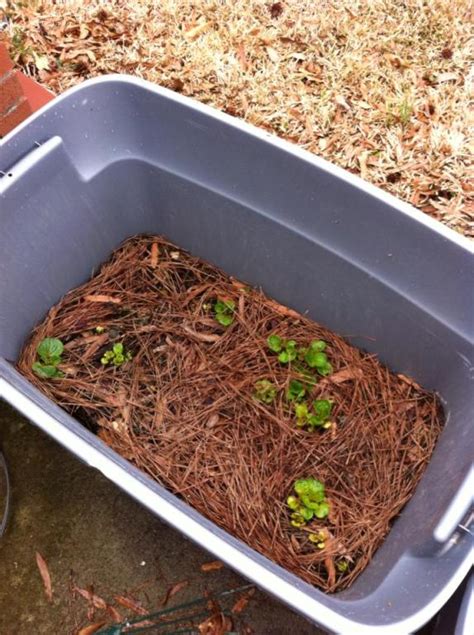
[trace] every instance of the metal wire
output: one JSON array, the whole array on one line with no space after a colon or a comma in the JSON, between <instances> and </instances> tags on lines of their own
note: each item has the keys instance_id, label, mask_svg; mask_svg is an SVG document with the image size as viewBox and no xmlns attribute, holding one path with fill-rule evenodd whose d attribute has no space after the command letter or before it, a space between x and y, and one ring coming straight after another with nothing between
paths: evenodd
<instances>
[{"instance_id":1,"label":"metal wire","mask_svg":"<svg viewBox=\"0 0 474 635\"><path fill-rule=\"evenodd\" d=\"M0 450L0 471L3 471L4 475L5 487L5 501L4 506L3 513L0 517L0 538L2 537L6 530L10 512L10 502L11 492L9 476L6 460L2 452Z\"/></svg>"},{"instance_id":2,"label":"metal wire","mask_svg":"<svg viewBox=\"0 0 474 635\"><path fill-rule=\"evenodd\" d=\"M240 587L224 591L218 594L214 594L207 597L201 597L182 604L128 620L120 624L113 625L99 631L96 635L125 635L131 633L135 635L141 633L155 633L161 635L199 635L199 631L195 628L197 624L193 622L198 619L202 620L211 617L213 612L206 606L211 599L217 602L222 601L233 595L253 589L253 585L245 585ZM184 612L180 617L173 616L180 612ZM162 621L167 617L174 618L167 621ZM192 610L203 609L196 613ZM177 630L168 630L171 626ZM229 631L227 635L236 635ZM230 617L227 612L222 614ZM161 623L150 624L153 621Z\"/></svg>"}]
</instances>

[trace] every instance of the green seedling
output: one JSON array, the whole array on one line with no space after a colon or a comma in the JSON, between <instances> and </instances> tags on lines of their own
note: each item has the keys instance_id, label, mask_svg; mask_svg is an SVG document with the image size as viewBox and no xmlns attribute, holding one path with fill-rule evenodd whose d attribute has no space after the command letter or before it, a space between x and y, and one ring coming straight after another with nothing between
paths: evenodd
<instances>
[{"instance_id":1,"label":"green seedling","mask_svg":"<svg viewBox=\"0 0 474 635\"><path fill-rule=\"evenodd\" d=\"M278 359L281 363L286 364L293 361L297 358L298 352L296 347L297 345L295 340L287 340L283 339L277 335L271 335L267 340L267 344L271 351L278 354Z\"/></svg>"},{"instance_id":2,"label":"green seedling","mask_svg":"<svg viewBox=\"0 0 474 635\"><path fill-rule=\"evenodd\" d=\"M233 323L234 319L235 307L235 303L231 300L217 300L214 306L214 312L216 321L223 326L228 327Z\"/></svg>"},{"instance_id":3,"label":"green seedling","mask_svg":"<svg viewBox=\"0 0 474 635\"><path fill-rule=\"evenodd\" d=\"M100 325L95 327L95 331L97 334L101 334L105 331L105 327L104 327Z\"/></svg>"},{"instance_id":4,"label":"green seedling","mask_svg":"<svg viewBox=\"0 0 474 635\"><path fill-rule=\"evenodd\" d=\"M294 489L296 496L292 495L287 498L287 505L291 511L290 522L293 527L302 527L314 517L321 519L325 518L329 513L329 504L325 497L325 489L323 484L319 480L311 478L297 480L294 485Z\"/></svg>"},{"instance_id":5,"label":"green seedling","mask_svg":"<svg viewBox=\"0 0 474 635\"><path fill-rule=\"evenodd\" d=\"M321 340L313 340L310 344L308 348L304 350L304 360L309 367L317 370L318 373L325 376L332 372L332 367L328 360L327 355L323 352L326 347L326 343Z\"/></svg>"},{"instance_id":6,"label":"green seedling","mask_svg":"<svg viewBox=\"0 0 474 635\"><path fill-rule=\"evenodd\" d=\"M286 394L288 401L293 401L297 402L301 401L304 397L306 393L306 389L305 385L301 382L297 380L291 380L287 389Z\"/></svg>"},{"instance_id":7,"label":"green seedling","mask_svg":"<svg viewBox=\"0 0 474 635\"><path fill-rule=\"evenodd\" d=\"M347 560L341 560L337 562L336 561L336 566L337 570L341 573L345 573L348 569L349 568L349 564Z\"/></svg>"},{"instance_id":8,"label":"green seedling","mask_svg":"<svg viewBox=\"0 0 474 635\"><path fill-rule=\"evenodd\" d=\"M58 367L62 360L62 355L64 348L62 341L56 338L44 338L37 347L37 354L40 361L33 362L32 369L39 378L46 379L55 378L64 376Z\"/></svg>"},{"instance_id":9,"label":"green seedling","mask_svg":"<svg viewBox=\"0 0 474 635\"><path fill-rule=\"evenodd\" d=\"M107 350L103 355L101 359L101 364L106 365L111 364L115 366L120 366L126 362L132 359L132 355L129 351L126 352L122 343L117 343L113 345L112 349Z\"/></svg>"},{"instance_id":10,"label":"green seedling","mask_svg":"<svg viewBox=\"0 0 474 635\"><path fill-rule=\"evenodd\" d=\"M325 548L325 541L326 537L324 533L325 532L319 532L317 533L313 533L309 535L309 540L314 544L316 544L317 548L321 550Z\"/></svg>"},{"instance_id":11,"label":"green seedling","mask_svg":"<svg viewBox=\"0 0 474 635\"><path fill-rule=\"evenodd\" d=\"M269 404L274 400L277 394L277 389L269 380L264 379L258 380L255 384L255 389L253 395L255 399L264 403Z\"/></svg>"},{"instance_id":12,"label":"green seedling","mask_svg":"<svg viewBox=\"0 0 474 635\"><path fill-rule=\"evenodd\" d=\"M308 427L309 430L313 431L317 428L328 429L331 427L330 417L332 409L332 401L325 399L315 400L312 405L312 411L308 406L307 402L297 403L295 406L295 413L297 421L297 427L301 428Z\"/></svg>"}]
</instances>

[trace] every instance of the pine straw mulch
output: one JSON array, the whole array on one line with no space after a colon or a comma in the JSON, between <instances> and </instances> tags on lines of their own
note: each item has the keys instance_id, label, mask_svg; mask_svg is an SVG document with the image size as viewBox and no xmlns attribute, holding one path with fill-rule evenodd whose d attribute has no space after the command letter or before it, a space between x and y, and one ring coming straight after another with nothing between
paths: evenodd
<instances>
[{"instance_id":1,"label":"pine straw mulch","mask_svg":"<svg viewBox=\"0 0 474 635\"><path fill-rule=\"evenodd\" d=\"M472 5L470 0L369 0L297 0L271 1L165 0L115 0L105 3L96 0L1 2L4 8L13 59L28 73L58 93L88 78L115 72L134 74L205 102L296 143L392 193L463 234L474 236L473 181L468 177L473 154L472 83Z\"/></svg>"},{"instance_id":2,"label":"pine straw mulch","mask_svg":"<svg viewBox=\"0 0 474 635\"><path fill-rule=\"evenodd\" d=\"M21 355L18 369L44 393L98 433L103 441L224 529L310 583L330 592L345 588L362 572L387 534L392 522L411 495L427 464L442 428L442 415L438 399L402 375L395 376L375 358L349 345L343 338L231 278L223 272L158 237L135 237L125 242L92 280L67 294L36 329ZM293 412L284 395L293 372L268 350L266 340L274 332L307 345L311 339L325 339L334 373L316 384L310 397L334 400L333 427L328 431L310 433L296 428ZM291 528L286 500L296 479L313 475L325 484L331 508L328 520L312 522L306 529ZM65 341L64 378L47 381L38 379L31 369L37 345L45 337L57 337ZM217 298L234 299L236 306L235 322L226 329L217 323L209 307ZM100 365L101 356L116 341L133 353L133 360L117 368ZM268 406L252 397L255 381L266 377L280 389L276 400ZM326 549L319 551L308 539L307 529L327 531ZM340 558L351 562L345 574L334 569ZM97 325L106 329L97 335Z\"/></svg>"}]
</instances>

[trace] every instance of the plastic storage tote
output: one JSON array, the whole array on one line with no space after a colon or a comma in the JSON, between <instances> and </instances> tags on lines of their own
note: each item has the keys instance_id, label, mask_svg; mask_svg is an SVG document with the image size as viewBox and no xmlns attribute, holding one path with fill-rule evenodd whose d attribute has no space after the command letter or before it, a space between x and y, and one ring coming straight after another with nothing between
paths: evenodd
<instances>
[{"instance_id":1,"label":"plastic storage tote","mask_svg":"<svg viewBox=\"0 0 474 635\"><path fill-rule=\"evenodd\" d=\"M417 629L439 610L465 576L472 561L467 516L471 494L469 476L473 450L473 253L469 241L360 179L300 149L208 107L138 79L114 76L84 83L51 102L1 142L0 155L0 395L69 450L107 476L145 506L258 585L326 629L341 633L406 633ZM29 384L13 367L20 348L32 328L67 291L83 282L122 240L137 233L159 233L243 280L261 287L278 301L305 313L374 354L396 371L411 375L421 384L439 392L446 408L447 424L427 470L416 491L367 569L348 590L330 596L322 593L233 538L132 466Z\"/></svg>"}]
</instances>

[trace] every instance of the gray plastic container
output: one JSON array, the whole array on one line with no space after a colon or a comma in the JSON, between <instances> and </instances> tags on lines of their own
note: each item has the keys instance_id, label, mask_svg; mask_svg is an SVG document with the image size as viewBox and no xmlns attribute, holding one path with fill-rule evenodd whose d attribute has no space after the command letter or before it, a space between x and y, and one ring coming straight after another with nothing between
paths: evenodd
<instances>
[{"instance_id":1,"label":"gray plastic container","mask_svg":"<svg viewBox=\"0 0 474 635\"><path fill-rule=\"evenodd\" d=\"M465 576L471 564L471 539L465 528L473 485L469 478L473 449L473 251L467 240L378 189L300 149L208 107L138 79L114 76L88 82L54 100L4 140L0 148L0 301L0 395L68 449L101 472L166 521L263 588L326 629L341 633L407 633L417 629L437 612ZM21 346L31 329L68 290L84 282L124 238L143 232L161 234L243 280L262 287L279 301L304 313L370 351L395 370L412 376L423 385L440 392L449 419L429 466L414 495L369 566L349 590L328 597L226 533L133 467L27 382L13 367Z\"/></svg>"}]
</instances>

